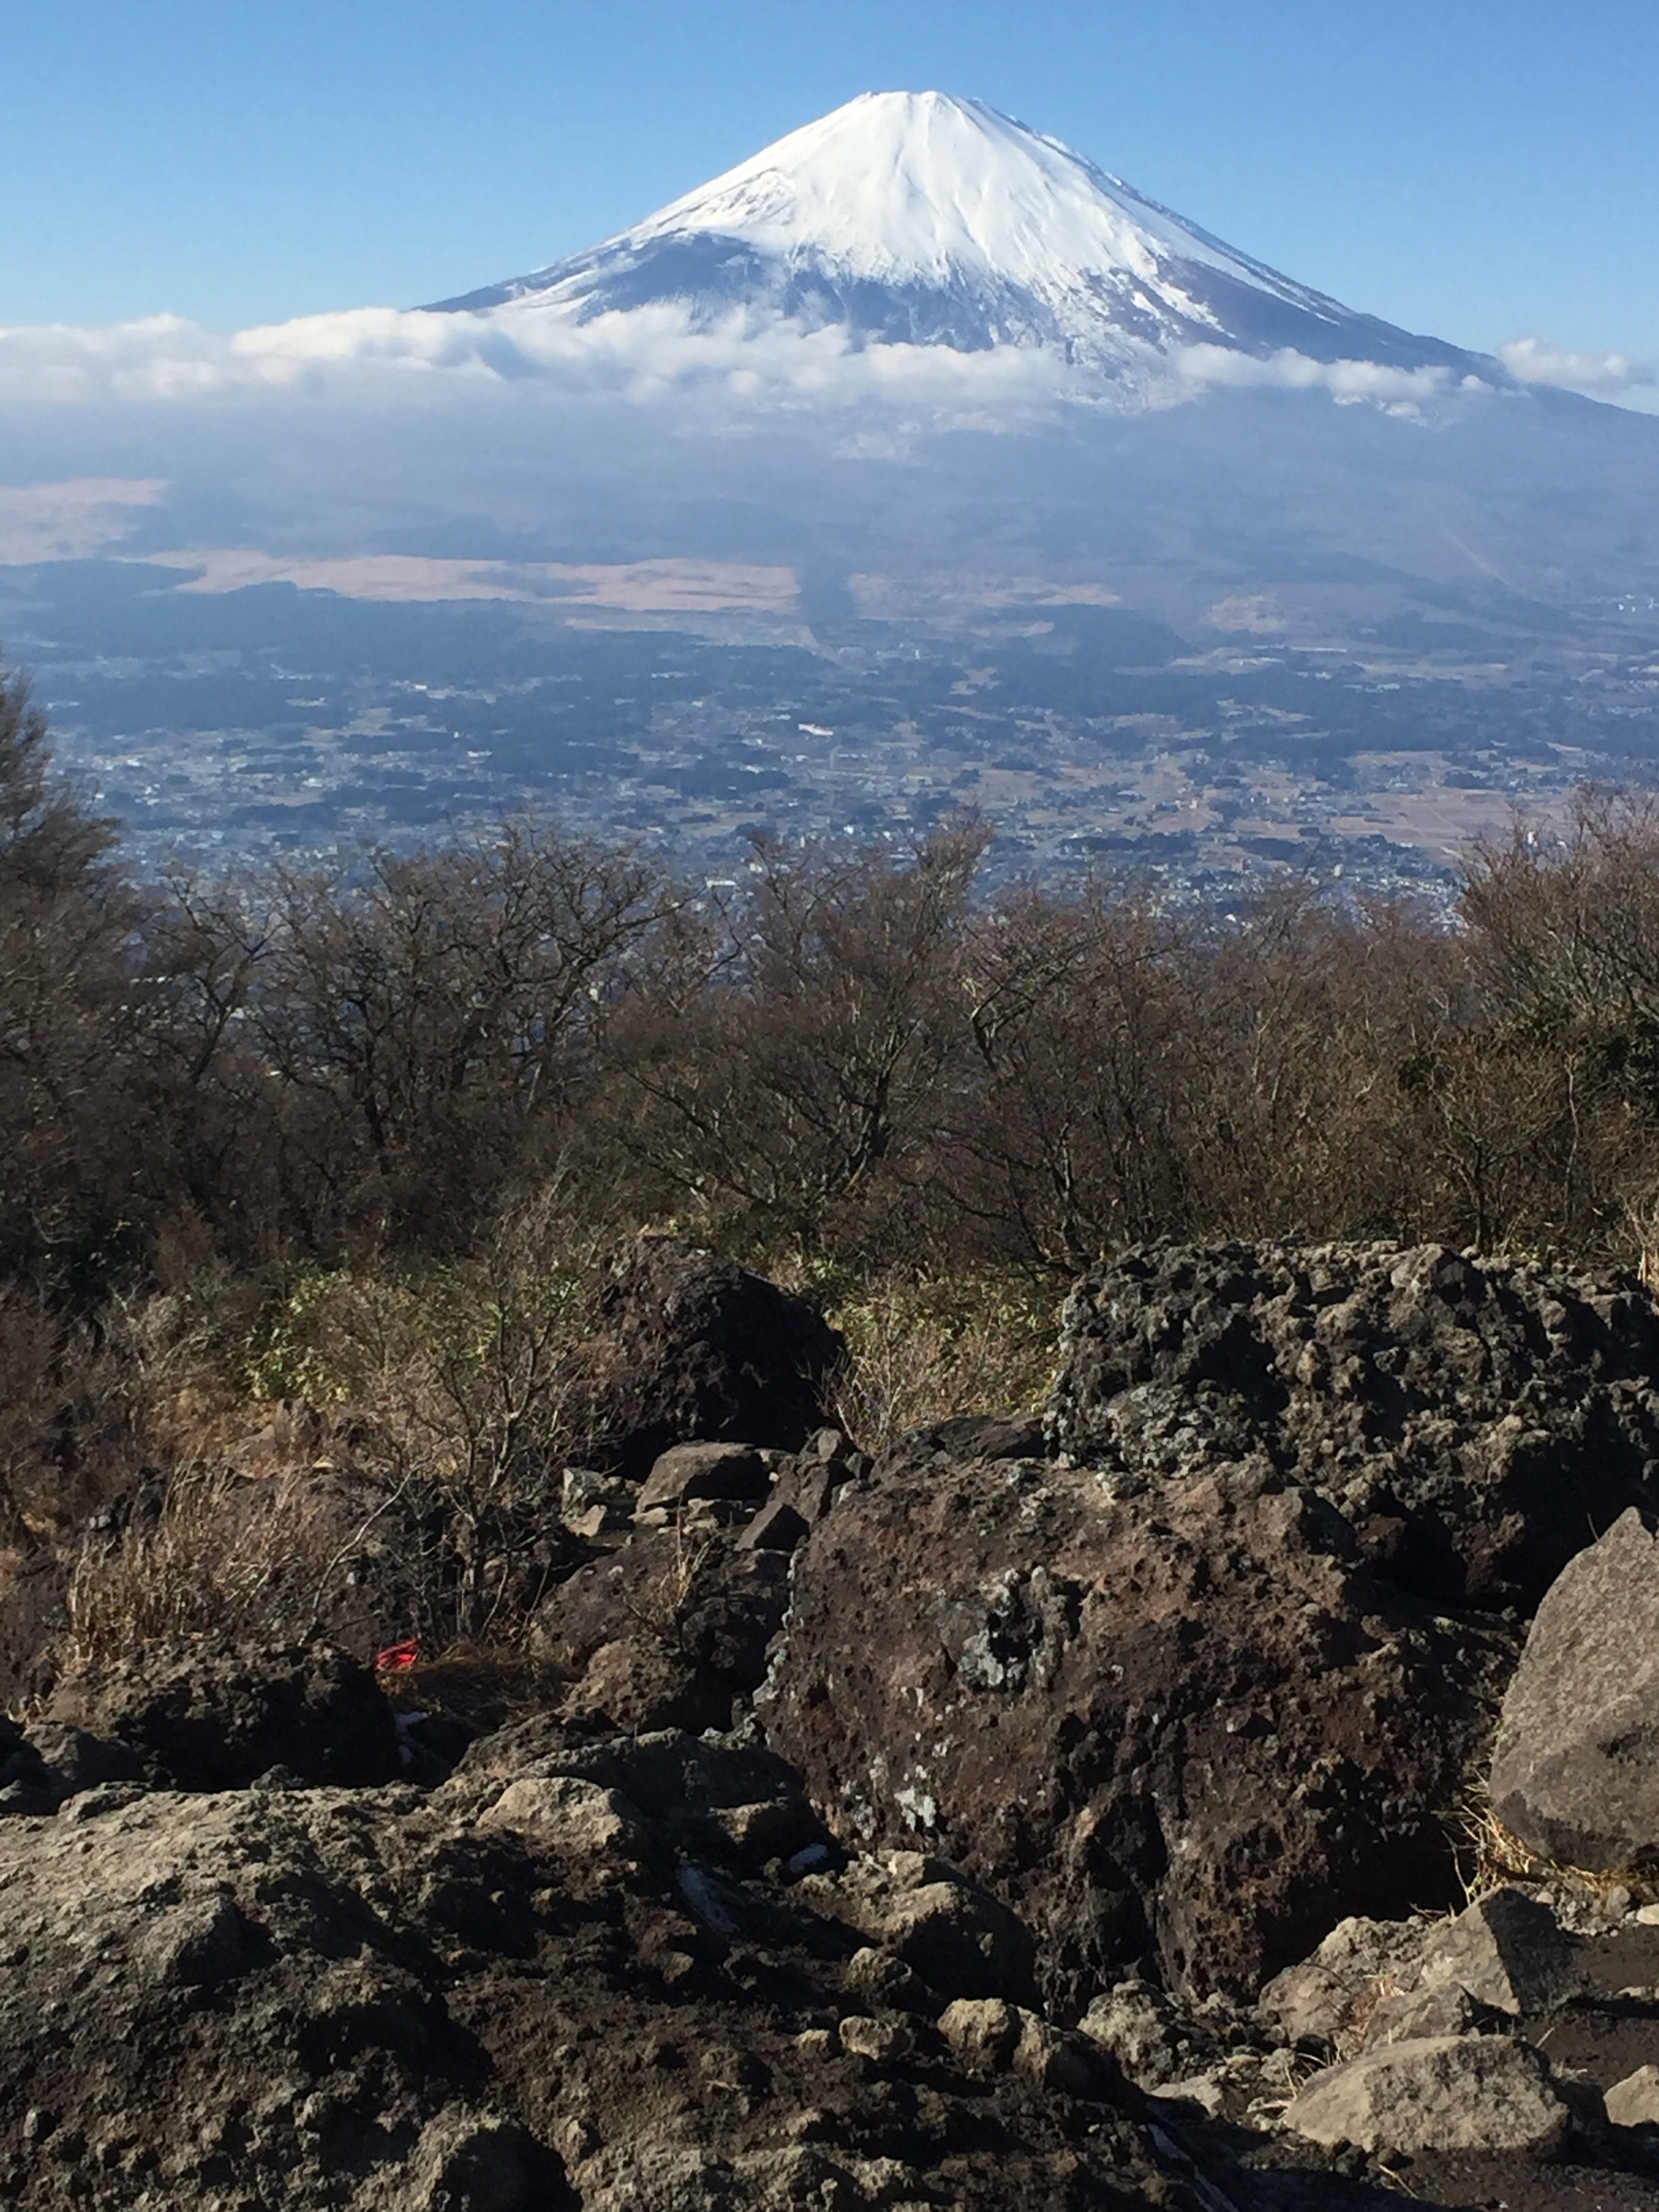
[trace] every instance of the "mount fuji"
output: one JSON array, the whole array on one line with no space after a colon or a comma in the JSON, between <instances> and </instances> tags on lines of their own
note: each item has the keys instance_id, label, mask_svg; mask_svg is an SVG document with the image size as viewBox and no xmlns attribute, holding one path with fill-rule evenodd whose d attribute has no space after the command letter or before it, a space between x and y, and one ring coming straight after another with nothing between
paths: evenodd
<instances>
[{"instance_id":1,"label":"mount fuji","mask_svg":"<svg viewBox=\"0 0 1659 2212\"><path fill-rule=\"evenodd\" d=\"M931 91L864 94L619 234L547 268L434 304L434 310L504 316L539 308L580 324L672 305L700 330L738 323L838 331L855 347L908 343L973 354L1009 346L1043 349L1118 386L1133 385L1188 349L1203 348L1262 359L1289 351L1315 362L1361 362L1506 388L1512 380L1497 361L1356 312L1257 261L1140 194L1066 147L978 101Z\"/></svg>"},{"instance_id":2,"label":"mount fuji","mask_svg":"<svg viewBox=\"0 0 1659 2212\"><path fill-rule=\"evenodd\" d=\"M1659 777L1659 419L1549 386L1520 346L1495 359L1358 312L1223 242L1066 148L979 102L927 92L866 94L573 259L416 311L366 305L233 334L157 317L118 331L0 330L0 646L33 665L70 761L159 841L411 835L541 793L596 830L678 841L727 871L732 824L764 813L782 835L881 824L967 799L1004 809L1017 860L1122 849L1240 870L1250 855L1323 864L1398 896L1397 835L1443 848L1516 796L1550 805L1582 775Z\"/></svg>"}]
</instances>

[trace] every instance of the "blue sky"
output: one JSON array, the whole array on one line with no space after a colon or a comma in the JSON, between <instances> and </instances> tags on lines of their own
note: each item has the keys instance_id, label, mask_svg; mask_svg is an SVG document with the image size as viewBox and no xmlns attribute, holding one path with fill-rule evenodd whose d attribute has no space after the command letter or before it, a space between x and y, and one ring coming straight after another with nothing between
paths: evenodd
<instances>
[{"instance_id":1,"label":"blue sky","mask_svg":"<svg viewBox=\"0 0 1659 2212\"><path fill-rule=\"evenodd\" d=\"M0 143L0 324L99 323L170 311L222 329L368 302L410 305L534 266L627 223L860 89L931 86L976 94L1051 132L1242 247L1366 310L1481 348L1534 332L1573 347L1659 356L1659 4L1649 0L1 0L9 96Z\"/></svg>"}]
</instances>

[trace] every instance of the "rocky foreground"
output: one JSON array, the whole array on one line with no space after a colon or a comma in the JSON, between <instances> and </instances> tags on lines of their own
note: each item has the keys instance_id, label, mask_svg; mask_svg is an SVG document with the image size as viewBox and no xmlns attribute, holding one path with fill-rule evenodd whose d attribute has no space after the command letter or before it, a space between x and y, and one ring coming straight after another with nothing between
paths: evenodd
<instances>
[{"instance_id":1,"label":"rocky foreground","mask_svg":"<svg viewBox=\"0 0 1659 2212\"><path fill-rule=\"evenodd\" d=\"M1659 2207L1659 1311L1641 1285L1418 1249L1234 1249L1133 1253L1073 1292L1047 1422L949 1422L872 1462L824 1421L816 1390L834 1350L805 1307L703 1255L655 1245L612 1304L613 1358L597 1367L587 1464L571 1469L531 1639L542 1689L531 1711L440 1666L389 1676L339 1649L153 1645L118 1671L60 1680L0 1742L0 2200L157 2211L692 2212L692 2207L1267 2208L1382 2204Z\"/></svg>"}]
</instances>

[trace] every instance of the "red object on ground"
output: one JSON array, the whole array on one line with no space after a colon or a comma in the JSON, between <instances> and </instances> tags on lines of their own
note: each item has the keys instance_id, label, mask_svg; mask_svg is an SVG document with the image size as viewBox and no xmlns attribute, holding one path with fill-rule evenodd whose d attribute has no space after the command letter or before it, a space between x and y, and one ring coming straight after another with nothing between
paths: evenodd
<instances>
[{"instance_id":1,"label":"red object on ground","mask_svg":"<svg viewBox=\"0 0 1659 2212\"><path fill-rule=\"evenodd\" d=\"M374 1666L376 1672L402 1672L410 1669L417 1662L420 1649L420 1638L413 1638L382 1649L376 1656Z\"/></svg>"}]
</instances>

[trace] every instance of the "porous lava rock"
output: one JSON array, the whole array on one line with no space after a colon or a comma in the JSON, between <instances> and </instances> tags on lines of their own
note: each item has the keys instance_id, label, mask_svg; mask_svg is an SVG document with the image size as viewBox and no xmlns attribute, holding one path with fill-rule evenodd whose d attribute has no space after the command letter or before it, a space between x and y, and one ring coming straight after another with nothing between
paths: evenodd
<instances>
[{"instance_id":1,"label":"porous lava rock","mask_svg":"<svg viewBox=\"0 0 1659 2212\"><path fill-rule=\"evenodd\" d=\"M142 1646L119 1662L66 1676L45 1706L44 1721L126 1748L153 1786L185 1791L219 1791L245 1785L274 1770L307 1784L367 1785L389 1782L401 1771L392 1712L369 1668L331 1644L245 1645L217 1639L180 1638Z\"/></svg>"},{"instance_id":2,"label":"porous lava rock","mask_svg":"<svg viewBox=\"0 0 1659 2212\"><path fill-rule=\"evenodd\" d=\"M845 1351L842 1340L812 1306L759 1276L677 1238L646 1237L628 1246L599 1296L599 1328L584 1352L587 1379L573 1401L572 1416L585 1439L576 1457L641 1480L670 1448L691 1442L735 1443L797 1452L824 1419L823 1393Z\"/></svg>"},{"instance_id":3,"label":"porous lava rock","mask_svg":"<svg viewBox=\"0 0 1659 2212\"><path fill-rule=\"evenodd\" d=\"M757 1690L766 1674L769 1648L788 1609L789 1564L787 1553L742 1545L740 1530L708 1524L639 1530L613 1553L603 1553L550 1593L533 1619L537 1650L574 1684L565 1707L604 1729L728 1726L736 1699Z\"/></svg>"},{"instance_id":4,"label":"porous lava rock","mask_svg":"<svg viewBox=\"0 0 1659 2212\"><path fill-rule=\"evenodd\" d=\"M1659 1541L1633 1509L1566 1566L1540 1606L1504 1702L1488 1784L1493 1806L1502 1822L1540 1857L1600 1872L1659 1868Z\"/></svg>"},{"instance_id":5,"label":"porous lava rock","mask_svg":"<svg viewBox=\"0 0 1659 2212\"><path fill-rule=\"evenodd\" d=\"M148 1794L127 1804L83 1796L54 1818L0 1821L6 1972L0 1978L0 2200L61 2212L777 2212L937 2203L988 2212L1012 2205L1196 2209L1139 2120L1135 2093L1034 2012L1014 2020L1023 2070L977 2071L935 2026L945 1994L903 2011L882 1996L884 1959L901 1991L917 1974L802 1897L775 1857L781 1835L821 1833L789 1772L765 1753L668 1735L571 1749L543 1723L482 1741L442 1787Z\"/></svg>"},{"instance_id":6,"label":"porous lava rock","mask_svg":"<svg viewBox=\"0 0 1659 2212\"><path fill-rule=\"evenodd\" d=\"M1452 1817L1483 1753L1516 1638L1501 1622L1441 1611L1369 1565L1351 1524L1323 1498L1261 1464L1201 1469L1121 1493L1098 1471L1030 1460L921 1462L908 1453L844 1493L795 1557L788 1627L757 1708L769 1741L805 1771L816 1802L848 1843L937 1850L1012 1905L1036 1932L1043 1987L1054 2010L1075 2019L1097 1991L1152 1961L1170 1986L1250 1997L1273 1972L1306 1954L1345 1913L1395 1918L1456 1895Z\"/></svg>"},{"instance_id":7,"label":"porous lava rock","mask_svg":"<svg viewBox=\"0 0 1659 2212\"><path fill-rule=\"evenodd\" d=\"M1659 1504L1659 1308L1634 1277L1571 1275L1526 1262L1465 1256L1440 1247L1237 1245L1137 1249L1078 1284L1063 1310L1061 1362L1048 1416L1055 1449L1126 1479L1152 1481L1249 1460L1316 1489L1349 1518L1364 1553L1401 1584L1435 1600L1532 1610L1570 1557L1632 1504Z\"/></svg>"}]
</instances>

